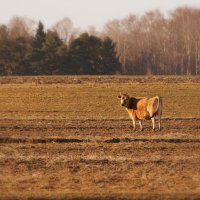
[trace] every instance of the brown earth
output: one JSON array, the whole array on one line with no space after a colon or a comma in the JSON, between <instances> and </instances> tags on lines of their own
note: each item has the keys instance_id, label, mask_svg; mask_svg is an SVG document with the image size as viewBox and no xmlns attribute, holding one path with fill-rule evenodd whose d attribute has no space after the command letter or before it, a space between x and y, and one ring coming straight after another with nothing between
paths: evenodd
<instances>
[{"instance_id":1,"label":"brown earth","mask_svg":"<svg viewBox=\"0 0 200 200\"><path fill-rule=\"evenodd\" d=\"M200 76L53 76L45 77L40 76L36 77L0 77L0 199L114 199L200 199ZM132 95L148 96L157 95L163 97L164 106L163 115L163 131L151 132L151 122L144 122L144 132L133 131L130 120L126 112L119 104L117 97L122 92L127 92Z\"/></svg>"},{"instance_id":2,"label":"brown earth","mask_svg":"<svg viewBox=\"0 0 200 200\"><path fill-rule=\"evenodd\" d=\"M34 119L30 120L0 119L0 199L200 199L200 119L166 119L163 120L163 130L160 132L152 132L150 122L144 122L145 131L141 132L137 131L133 132L131 125L131 121L127 119L84 120L80 119L72 120L61 119L55 120L47 120Z\"/></svg>"}]
</instances>

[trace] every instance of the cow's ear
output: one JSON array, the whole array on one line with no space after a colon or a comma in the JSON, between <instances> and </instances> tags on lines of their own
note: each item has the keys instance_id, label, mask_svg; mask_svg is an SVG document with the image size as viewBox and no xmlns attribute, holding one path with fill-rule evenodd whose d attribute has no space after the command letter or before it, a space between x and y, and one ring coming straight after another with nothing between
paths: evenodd
<instances>
[{"instance_id":1,"label":"cow's ear","mask_svg":"<svg viewBox=\"0 0 200 200\"><path fill-rule=\"evenodd\" d=\"M121 98L121 95L119 95L118 98Z\"/></svg>"}]
</instances>

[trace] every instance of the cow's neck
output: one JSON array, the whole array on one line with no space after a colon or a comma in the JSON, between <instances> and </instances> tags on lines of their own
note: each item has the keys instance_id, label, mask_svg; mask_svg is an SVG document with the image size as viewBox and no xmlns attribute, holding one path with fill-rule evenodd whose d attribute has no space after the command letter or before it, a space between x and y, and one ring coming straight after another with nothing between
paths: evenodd
<instances>
[{"instance_id":1,"label":"cow's neck","mask_svg":"<svg viewBox=\"0 0 200 200\"><path fill-rule=\"evenodd\" d=\"M129 109L136 109L137 105L136 107L137 103L137 100L133 97L132 96L129 100L129 105L126 107Z\"/></svg>"}]
</instances>

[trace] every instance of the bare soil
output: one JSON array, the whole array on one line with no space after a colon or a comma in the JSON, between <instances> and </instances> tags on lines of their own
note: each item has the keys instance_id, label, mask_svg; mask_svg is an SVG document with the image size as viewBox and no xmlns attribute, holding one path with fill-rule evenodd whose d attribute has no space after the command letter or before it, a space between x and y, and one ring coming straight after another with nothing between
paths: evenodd
<instances>
[{"instance_id":1,"label":"bare soil","mask_svg":"<svg viewBox=\"0 0 200 200\"><path fill-rule=\"evenodd\" d=\"M25 120L7 119L0 119L0 199L200 199L200 119L169 119L165 118L163 121L163 130L152 132L150 122L144 122L145 129L143 132L133 131L130 120L126 119L106 119L70 120L62 119L58 120L36 119Z\"/></svg>"},{"instance_id":2,"label":"bare soil","mask_svg":"<svg viewBox=\"0 0 200 200\"><path fill-rule=\"evenodd\" d=\"M200 199L200 76L48 76L42 76L34 77L0 77L0 199L38 199L42 200L51 199L141 199ZM133 131L132 123L126 112L119 104L118 96L121 92L139 96L149 96L158 95L162 97L164 106L163 115L163 128L161 132L151 130L151 121L144 122L144 132Z\"/></svg>"}]
</instances>

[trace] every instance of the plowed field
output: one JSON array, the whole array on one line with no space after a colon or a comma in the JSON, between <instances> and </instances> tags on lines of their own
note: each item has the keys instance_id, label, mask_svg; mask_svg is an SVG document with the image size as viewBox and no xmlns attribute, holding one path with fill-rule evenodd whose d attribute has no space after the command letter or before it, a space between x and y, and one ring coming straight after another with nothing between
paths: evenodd
<instances>
[{"instance_id":1,"label":"plowed field","mask_svg":"<svg viewBox=\"0 0 200 200\"><path fill-rule=\"evenodd\" d=\"M54 78L46 77L32 77L20 78L15 77L11 78L1 78L0 95L0 199L200 199L200 193L200 77L155 77L148 79L144 77L91 77L58 77ZM164 110L163 115L163 128L161 132L157 131L151 132L151 121L144 121L144 131L133 131L132 124L126 112L119 104L117 96L120 92L127 92L133 95L144 96L159 95L163 97Z\"/></svg>"}]
</instances>

